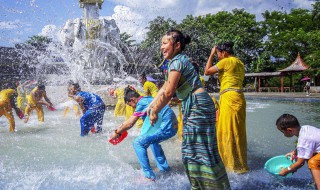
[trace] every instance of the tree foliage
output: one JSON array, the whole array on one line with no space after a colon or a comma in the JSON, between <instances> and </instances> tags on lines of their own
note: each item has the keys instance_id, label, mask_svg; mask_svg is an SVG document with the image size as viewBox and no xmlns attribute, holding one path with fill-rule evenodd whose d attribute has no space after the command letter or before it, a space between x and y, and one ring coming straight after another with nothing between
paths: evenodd
<instances>
[{"instance_id":1,"label":"tree foliage","mask_svg":"<svg viewBox=\"0 0 320 190\"><path fill-rule=\"evenodd\" d=\"M170 19L165 20L164 17L158 17L149 23L148 30L146 38L141 45L142 49L152 52L153 60L156 64L160 63L162 59L159 49L162 35L170 28L175 28L180 30L184 33L190 35L192 41L187 47L185 53L194 61L198 62L203 69L213 45L231 40L234 44L235 55L245 63L247 72L270 72L282 69L290 65L295 59L299 53L308 65L315 69L319 69L320 65L320 28L320 0L316 0L312 6L313 10L301 9L292 9L289 13L278 11L266 11L262 13L263 19L261 22L256 21L255 15L249 13L241 9L235 9L230 12L222 11L215 14L210 14L196 17L189 15L179 23Z\"/></svg>"},{"instance_id":2,"label":"tree foliage","mask_svg":"<svg viewBox=\"0 0 320 190\"><path fill-rule=\"evenodd\" d=\"M161 43L161 39L165 32L172 28L174 28L177 26L176 22L171 19L169 19L165 20L164 17L158 17L156 18L150 22L148 28L147 26L148 31L146 34L146 38L141 44L141 50L144 51L148 51L150 56L152 56L152 63L158 65L162 60L161 54L159 50Z\"/></svg>"}]
</instances>

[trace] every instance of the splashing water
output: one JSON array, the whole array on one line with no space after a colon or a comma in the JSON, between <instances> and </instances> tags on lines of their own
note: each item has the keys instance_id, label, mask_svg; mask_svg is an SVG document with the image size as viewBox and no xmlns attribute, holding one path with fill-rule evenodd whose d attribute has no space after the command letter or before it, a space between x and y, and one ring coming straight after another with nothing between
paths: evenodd
<instances>
[{"instance_id":1,"label":"splashing water","mask_svg":"<svg viewBox=\"0 0 320 190\"><path fill-rule=\"evenodd\" d=\"M17 119L17 133L9 134L7 125L0 128L0 189L134 189L173 189L185 190L190 188L181 159L181 141L176 137L161 143L172 171L164 174L156 173L158 178L156 182L151 182L144 180L139 164L132 146L132 142L140 134L140 129L134 128L128 131L128 137L117 146L108 143L108 138L113 131L117 127L125 120L121 117L117 118L113 117L113 110L106 110L103 126L104 134L92 134L84 138L79 137L80 129L79 119L74 116L72 112L66 118L62 118L63 110L52 112L45 109L45 122L41 125L37 120L36 113L32 114L29 122L26 126L21 120ZM317 116L320 108L319 103L302 103L282 102L271 100L262 101L248 100L248 106L261 104L260 108L253 112L247 112L248 163L251 171L244 175L228 174L233 189L269 189L288 190L313 189L305 186L313 180L307 166L302 167L293 176L279 180L271 175L263 169L265 163L269 158L286 153L294 149L294 139L285 137L274 127L276 118L285 112L293 114L297 116L301 124L309 124L317 126L320 120ZM149 152L151 167L156 168L152 154ZM48 94L52 94L57 88L48 87ZM5 124L5 118L0 117L0 125ZM52 97L54 104L60 97ZM318 118L318 120L310 123L310 118ZM302 114L308 111L308 115Z\"/></svg>"}]
</instances>

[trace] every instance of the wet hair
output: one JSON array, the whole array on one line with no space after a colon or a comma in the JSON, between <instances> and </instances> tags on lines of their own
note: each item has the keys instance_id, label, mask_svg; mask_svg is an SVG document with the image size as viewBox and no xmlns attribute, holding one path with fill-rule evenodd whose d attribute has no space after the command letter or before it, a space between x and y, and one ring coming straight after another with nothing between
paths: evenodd
<instances>
[{"instance_id":1,"label":"wet hair","mask_svg":"<svg viewBox=\"0 0 320 190\"><path fill-rule=\"evenodd\" d=\"M146 74L144 73L143 73L138 77L145 80L148 79L146 78Z\"/></svg>"},{"instance_id":2,"label":"wet hair","mask_svg":"<svg viewBox=\"0 0 320 190\"><path fill-rule=\"evenodd\" d=\"M184 35L181 31L174 29L172 29L168 31L167 30L166 35L172 37L173 43L174 44L178 42L180 42L181 51L182 51L186 48L184 47L191 42L191 37L188 35Z\"/></svg>"},{"instance_id":3,"label":"wet hair","mask_svg":"<svg viewBox=\"0 0 320 190\"><path fill-rule=\"evenodd\" d=\"M41 84L40 84L36 87L40 90L45 90L45 85Z\"/></svg>"},{"instance_id":4,"label":"wet hair","mask_svg":"<svg viewBox=\"0 0 320 190\"><path fill-rule=\"evenodd\" d=\"M70 85L74 84L76 83L72 80L68 80L67 82L67 86L72 86Z\"/></svg>"},{"instance_id":5,"label":"wet hair","mask_svg":"<svg viewBox=\"0 0 320 190\"><path fill-rule=\"evenodd\" d=\"M234 46L233 42L223 42L225 43L221 43L217 45L217 47L220 52L225 51L230 54L234 54L233 47Z\"/></svg>"},{"instance_id":6,"label":"wet hair","mask_svg":"<svg viewBox=\"0 0 320 190\"><path fill-rule=\"evenodd\" d=\"M134 88L133 89L130 85L128 86L124 89L124 97L125 103L126 103L130 102L131 98L136 97L134 98L139 98L140 96L140 95Z\"/></svg>"},{"instance_id":7,"label":"wet hair","mask_svg":"<svg viewBox=\"0 0 320 190\"><path fill-rule=\"evenodd\" d=\"M71 87L72 86L76 89L74 90L81 91L81 87L80 87L79 83L74 83L69 86Z\"/></svg>"},{"instance_id":8,"label":"wet hair","mask_svg":"<svg viewBox=\"0 0 320 190\"><path fill-rule=\"evenodd\" d=\"M283 130L287 130L289 128L299 128L300 126L298 119L294 116L290 114L285 114L281 115L277 120L276 123L277 128Z\"/></svg>"}]
</instances>

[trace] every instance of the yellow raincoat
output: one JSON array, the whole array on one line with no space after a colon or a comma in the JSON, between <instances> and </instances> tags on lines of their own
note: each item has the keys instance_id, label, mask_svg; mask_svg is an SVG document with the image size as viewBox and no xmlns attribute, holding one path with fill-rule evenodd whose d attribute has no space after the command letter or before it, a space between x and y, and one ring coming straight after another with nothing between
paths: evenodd
<instances>
[{"instance_id":1,"label":"yellow raincoat","mask_svg":"<svg viewBox=\"0 0 320 190\"><path fill-rule=\"evenodd\" d=\"M124 97L124 89L119 87L114 92L114 96L116 96L118 100L117 101L114 112L114 116L118 117L119 116L125 116L125 120L128 120L133 114L135 109L134 108L130 106L125 104ZM135 125L136 127L141 128L143 123L143 121L140 117L139 119Z\"/></svg>"},{"instance_id":2,"label":"yellow raincoat","mask_svg":"<svg viewBox=\"0 0 320 190\"><path fill-rule=\"evenodd\" d=\"M24 102L25 104L25 93L21 85L20 84L17 88L18 97L17 98L17 106L19 109L23 109L25 107Z\"/></svg>"},{"instance_id":3,"label":"yellow raincoat","mask_svg":"<svg viewBox=\"0 0 320 190\"><path fill-rule=\"evenodd\" d=\"M35 87L30 93L30 94L26 96L27 100L27 104L28 104L25 109L25 115L26 117L25 122L28 122L29 119L32 111L35 110L36 110L38 118L38 121L43 122L44 122L44 114L42 105L37 105L36 101L31 94L35 92L37 89L37 87ZM46 92L43 92L43 94L41 96L42 99L46 94Z\"/></svg>"},{"instance_id":4,"label":"yellow raincoat","mask_svg":"<svg viewBox=\"0 0 320 190\"><path fill-rule=\"evenodd\" d=\"M12 111L11 103L11 99L16 92L15 90L11 89L7 89L0 91L0 118L3 114L8 120L10 125L10 127L9 131L12 132L15 130L15 122L14 117Z\"/></svg>"},{"instance_id":5,"label":"yellow raincoat","mask_svg":"<svg viewBox=\"0 0 320 190\"><path fill-rule=\"evenodd\" d=\"M148 97L149 96L151 95L153 98L157 95L158 91L158 87L152 82L148 81L146 81L143 86L144 90L144 91Z\"/></svg>"}]
</instances>

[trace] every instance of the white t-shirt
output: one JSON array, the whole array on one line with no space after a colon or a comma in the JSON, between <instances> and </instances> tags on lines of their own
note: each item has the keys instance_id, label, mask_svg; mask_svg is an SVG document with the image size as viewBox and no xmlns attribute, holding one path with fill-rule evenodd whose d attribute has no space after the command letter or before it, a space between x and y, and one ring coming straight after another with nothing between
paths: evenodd
<instances>
[{"instance_id":1,"label":"white t-shirt","mask_svg":"<svg viewBox=\"0 0 320 190\"><path fill-rule=\"evenodd\" d=\"M299 134L297 146L297 152L298 150L297 156L298 158L309 159L313 156L314 153L319 153L320 151L320 129L309 125L303 125L305 126L301 126L301 128Z\"/></svg>"}]
</instances>

